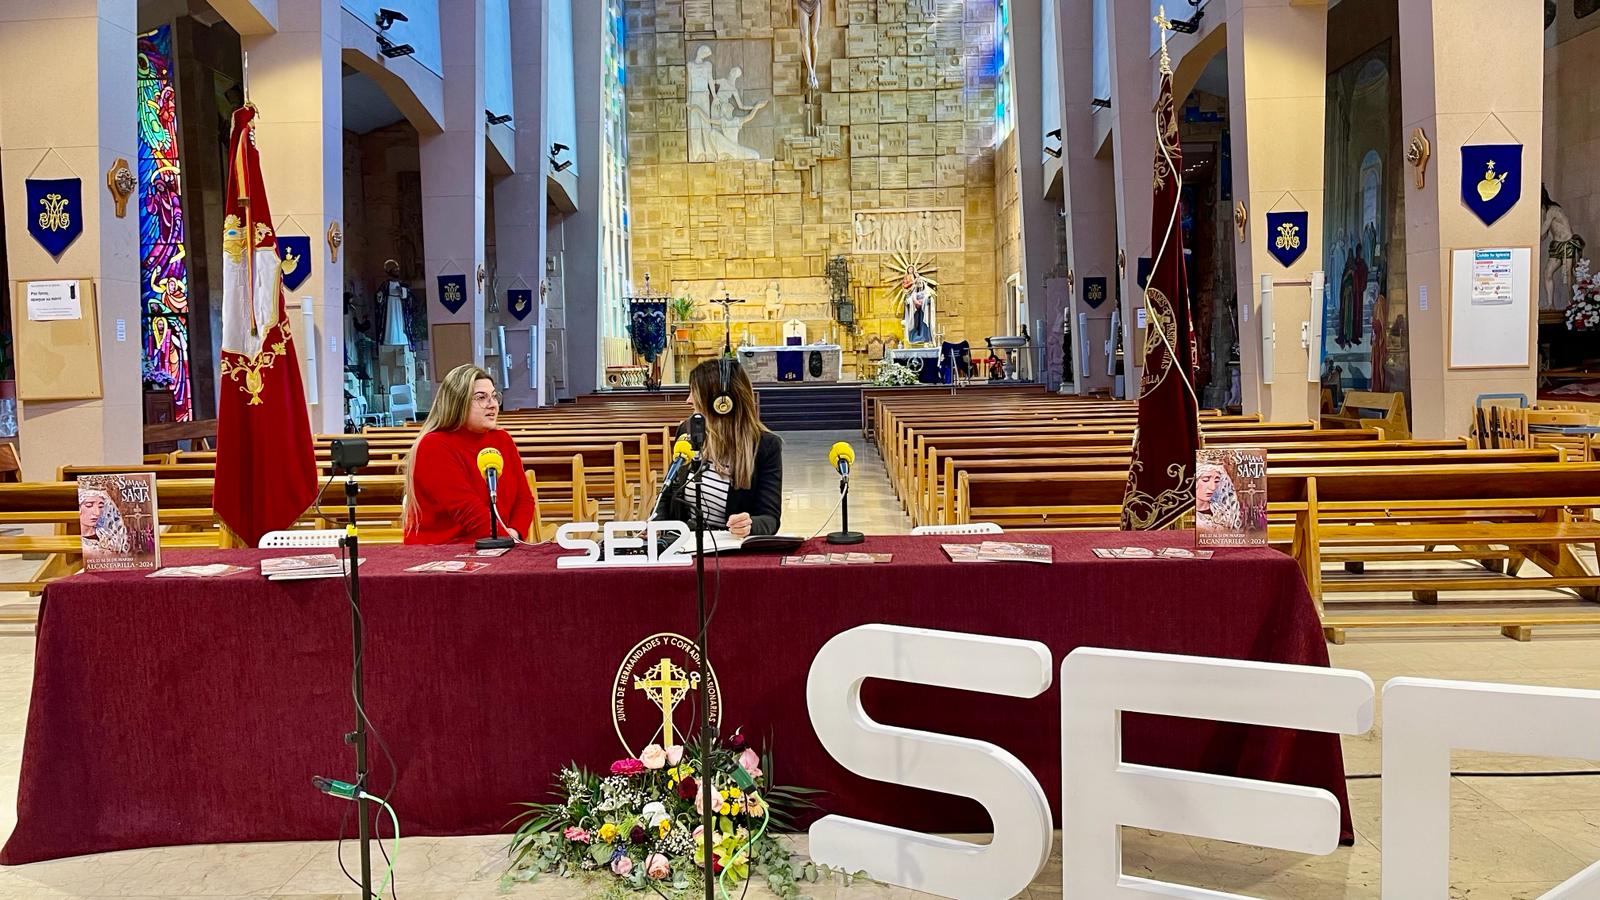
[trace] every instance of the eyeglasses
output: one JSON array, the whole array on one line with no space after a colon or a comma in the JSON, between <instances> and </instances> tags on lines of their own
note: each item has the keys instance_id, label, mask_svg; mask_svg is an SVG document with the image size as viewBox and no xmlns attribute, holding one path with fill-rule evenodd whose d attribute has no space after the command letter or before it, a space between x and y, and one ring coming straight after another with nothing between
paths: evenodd
<instances>
[{"instance_id":1,"label":"eyeglasses","mask_svg":"<svg viewBox=\"0 0 1600 900\"><path fill-rule=\"evenodd\" d=\"M487 407L500 405L503 396L501 392L496 391L491 393L478 392L474 393L472 399L477 405Z\"/></svg>"}]
</instances>

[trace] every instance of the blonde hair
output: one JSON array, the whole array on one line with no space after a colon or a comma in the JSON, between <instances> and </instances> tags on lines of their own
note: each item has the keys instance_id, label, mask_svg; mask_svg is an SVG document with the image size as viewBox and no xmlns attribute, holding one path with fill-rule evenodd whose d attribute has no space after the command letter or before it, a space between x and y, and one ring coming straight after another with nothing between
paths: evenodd
<instances>
[{"instance_id":1,"label":"blonde hair","mask_svg":"<svg viewBox=\"0 0 1600 900\"><path fill-rule=\"evenodd\" d=\"M420 433L408 452L405 462L405 490L403 500L403 523L407 528L413 523L416 513L414 486L414 465L418 447L428 434L435 431L455 431L467 423L477 380L488 380L494 384L494 379L486 370L471 364L464 364L452 369L441 382Z\"/></svg>"},{"instance_id":2,"label":"blonde hair","mask_svg":"<svg viewBox=\"0 0 1600 900\"><path fill-rule=\"evenodd\" d=\"M698 409L705 411L707 421L706 456L713 461L725 472L733 489L743 490L750 489L755 469L755 460L761 437L768 430L759 419L756 396L749 378L737 360L711 360L698 365L691 373L689 381L691 394ZM713 408L715 399L724 394L733 401L732 409L726 414L717 414ZM727 367L727 384L723 385L722 368Z\"/></svg>"}]
</instances>

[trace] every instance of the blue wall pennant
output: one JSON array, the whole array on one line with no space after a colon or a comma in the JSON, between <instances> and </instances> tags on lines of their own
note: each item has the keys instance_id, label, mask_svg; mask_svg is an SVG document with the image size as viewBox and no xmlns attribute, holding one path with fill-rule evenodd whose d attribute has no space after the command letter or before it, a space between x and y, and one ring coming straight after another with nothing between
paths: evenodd
<instances>
[{"instance_id":1,"label":"blue wall pennant","mask_svg":"<svg viewBox=\"0 0 1600 900\"><path fill-rule=\"evenodd\" d=\"M1462 145L1462 181L1461 192L1463 203L1487 225L1492 225L1518 203L1522 194L1523 145L1514 144Z\"/></svg>"},{"instance_id":2,"label":"blue wall pennant","mask_svg":"<svg viewBox=\"0 0 1600 900\"><path fill-rule=\"evenodd\" d=\"M518 321L524 321L533 309L533 291L529 289L509 289L507 293L507 305L512 316Z\"/></svg>"},{"instance_id":3,"label":"blue wall pennant","mask_svg":"<svg viewBox=\"0 0 1600 900\"><path fill-rule=\"evenodd\" d=\"M78 178L46 179L25 179L28 231L46 252L56 259L82 234L83 226L82 181Z\"/></svg>"},{"instance_id":4,"label":"blue wall pennant","mask_svg":"<svg viewBox=\"0 0 1600 900\"><path fill-rule=\"evenodd\" d=\"M1265 217L1267 249L1268 253L1285 267L1289 267L1300 258L1309 247L1309 213L1303 210L1298 211L1268 212Z\"/></svg>"},{"instance_id":5,"label":"blue wall pennant","mask_svg":"<svg viewBox=\"0 0 1600 900\"><path fill-rule=\"evenodd\" d=\"M311 248L311 237L302 235L284 235L280 232L275 239L280 260L281 282L284 288L291 291L298 289L309 277L312 271L313 259Z\"/></svg>"},{"instance_id":6,"label":"blue wall pennant","mask_svg":"<svg viewBox=\"0 0 1600 900\"><path fill-rule=\"evenodd\" d=\"M463 274L437 276L439 299L442 306L452 314L458 313L467 301L467 276Z\"/></svg>"},{"instance_id":7,"label":"blue wall pennant","mask_svg":"<svg viewBox=\"0 0 1600 900\"><path fill-rule=\"evenodd\" d=\"M1097 309L1109 298L1109 279L1103 275L1083 278L1083 301L1091 309Z\"/></svg>"}]
</instances>

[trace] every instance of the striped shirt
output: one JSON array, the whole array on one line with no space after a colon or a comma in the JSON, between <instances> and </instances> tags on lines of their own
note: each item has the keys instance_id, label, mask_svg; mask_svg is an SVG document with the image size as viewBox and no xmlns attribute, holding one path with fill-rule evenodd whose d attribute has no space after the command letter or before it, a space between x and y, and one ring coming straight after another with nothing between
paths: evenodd
<instances>
[{"instance_id":1,"label":"striped shirt","mask_svg":"<svg viewBox=\"0 0 1600 900\"><path fill-rule=\"evenodd\" d=\"M706 530L724 530L727 526L727 506L730 483L726 475L712 467L707 467L699 478L685 485L683 496L691 515L697 513L697 506L702 485L704 490L704 523L701 527Z\"/></svg>"}]
</instances>

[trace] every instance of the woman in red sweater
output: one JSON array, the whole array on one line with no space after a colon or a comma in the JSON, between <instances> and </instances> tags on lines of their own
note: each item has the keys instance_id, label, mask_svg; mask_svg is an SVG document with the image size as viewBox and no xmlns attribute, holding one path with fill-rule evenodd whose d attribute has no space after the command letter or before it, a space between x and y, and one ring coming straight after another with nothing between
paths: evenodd
<instances>
[{"instance_id":1,"label":"woman in red sweater","mask_svg":"<svg viewBox=\"0 0 1600 900\"><path fill-rule=\"evenodd\" d=\"M501 396L488 372L473 365L461 365L447 374L440 386L422 430L407 459L404 540L406 544L468 543L491 534L487 486L477 464L479 452L489 447L499 451L504 461L497 492L501 533L508 530L521 540L529 536L536 508L513 437L497 427Z\"/></svg>"}]
</instances>

